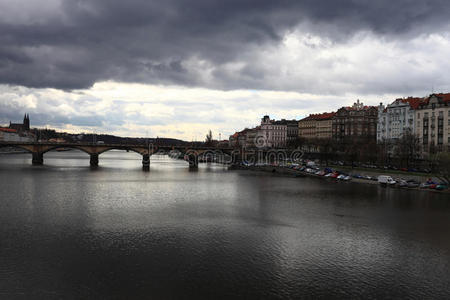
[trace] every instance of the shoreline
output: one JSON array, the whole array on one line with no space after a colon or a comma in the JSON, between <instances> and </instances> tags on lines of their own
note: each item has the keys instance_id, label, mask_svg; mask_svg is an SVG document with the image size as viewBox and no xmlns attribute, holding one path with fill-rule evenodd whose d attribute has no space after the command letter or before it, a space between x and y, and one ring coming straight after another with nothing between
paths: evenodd
<instances>
[{"instance_id":1,"label":"shoreline","mask_svg":"<svg viewBox=\"0 0 450 300\"><path fill-rule=\"evenodd\" d=\"M306 177L315 178L326 181L331 182L356 183L354 184L366 184L382 186L377 181L357 178L352 178L352 180L346 181L339 180L335 178L331 178L305 172L284 167L276 166L249 166L233 165L228 168L230 170L244 170L257 171L280 175L287 175L297 177ZM430 192L443 193L450 193L450 189L440 190L424 188L416 187L401 187L396 185L394 186L386 186L386 188L391 188L403 190L418 191Z\"/></svg>"}]
</instances>

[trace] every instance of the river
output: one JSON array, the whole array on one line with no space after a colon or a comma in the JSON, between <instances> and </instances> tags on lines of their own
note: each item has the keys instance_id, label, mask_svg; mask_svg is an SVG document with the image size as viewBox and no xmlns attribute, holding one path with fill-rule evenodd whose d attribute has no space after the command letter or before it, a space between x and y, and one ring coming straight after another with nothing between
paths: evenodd
<instances>
[{"instance_id":1,"label":"river","mask_svg":"<svg viewBox=\"0 0 450 300\"><path fill-rule=\"evenodd\" d=\"M203 299L236 298L256 299L367 298L450 299L450 200L448 194L392 189L371 185L329 182L312 178L292 178L246 171L227 171L222 165L202 164L197 171L190 171L187 163L162 156L152 156L150 172L141 171L141 157L134 153L112 151L100 155L100 168L93 170L89 167L89 157L79 151L45 153L43 166L31 166L31 154L0 155L0 299L163 299L184 298Z\"/></svg>"}]
</instances>

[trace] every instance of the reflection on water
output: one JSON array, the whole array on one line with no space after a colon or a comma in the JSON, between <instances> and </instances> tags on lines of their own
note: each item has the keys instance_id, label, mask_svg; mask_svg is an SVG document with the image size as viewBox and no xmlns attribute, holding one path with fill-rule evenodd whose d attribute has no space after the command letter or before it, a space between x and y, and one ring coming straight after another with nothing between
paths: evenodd
<instances>
[{"instance_id":1,"label":"reflection on water","mask_svg":"<svg viewBox=\"0 0 450 300\"><path fill-rule=\"evenodd\" d=\"M316 179L281 177L242 171L229 171L218 165L201 165L197 172L190 172L186 162L172 160L166 157L152 157L150 172L141 172L141 155L116 151L100 155L100 168L90 170L88 155L74 151L45 154L44 166L32 167L29 155L0 155L0 294L2 299L39 299L134 298L298 298L302 297L326 298L330 296L341 298L449 298L450 240L450 201L448 195L381 188L377 186L326 182Z\"/></svg>"}]
</instances>

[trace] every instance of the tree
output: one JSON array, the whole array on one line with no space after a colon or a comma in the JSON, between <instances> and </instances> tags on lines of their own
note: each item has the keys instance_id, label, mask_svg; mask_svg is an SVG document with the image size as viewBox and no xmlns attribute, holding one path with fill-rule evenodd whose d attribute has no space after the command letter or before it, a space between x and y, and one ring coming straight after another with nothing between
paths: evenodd
<instances>
[{"instance_id":1,"label":"tree","mask_svg":"<svg viewBox=\"0 0 450 300\"><path fill-rule=\"evenodd\" d=\"M320 154L320 158L321 162L325 161L325 163L328 167L328 162L331 158L333 155L333 143L332 139L326 138L321 138L323 139L318 139L317 138L316 143L318 146L318 150Z\"/></svg>"},{"instance_id":2,"label":"tree","mask_svg":"<svg viewBox=\"0 0 450 300\"><path fill-rule=\"evenodd\" d=\"M213 139L212 132L210 129L207 135L206 134L205 145L208 146L212 146L213 143Z\"/></svg>"},{"instance_id":3,"label":"tree","mask_svg":"<svg viewBox=\"0 0 450 300\"><path fill-rule=\"evenodd\" d=\"M415 163L417 159L420 152L420 141L418 137L409 131L406 131L399 140L395 143L395 154L403 166L407 168L411 167L411 165Z\"/></svg>"},{"instance_id":4,"label":"tree","mask_svg":"<svg viewBox=\"0 0 450 300\"><path fill-rule=\"evenodd\" d=\"M384 166L389 166L391 163L390 159L391 157L392 148L393 146L391 140L390 140L383 138L378 144L377 142L376 148L377 150L378 164Z\"/></svg>"},{"instance_id":5,"label":"tree","mask_svg":"<svg viewBox=\"0 0 450 300\"><path fill-rule=\"evenodd\" d=\"M450 184L450 152L443 152L436 154L434 157L434 166L436 173L437 177L448 184Z\"/></svg>"},{"instance_id":6,"label":"tree","mask_svg":"<svg viewBox=\"0 0 450 300\"><path fill-rule=\"evenodd\" d=\"M301 137L297 137L296 139L292 140L289 141L287 146L292 149L296 148L298 149L302 148L302 147L305 143L305 138Z\"/></svg>"}]
</instances>

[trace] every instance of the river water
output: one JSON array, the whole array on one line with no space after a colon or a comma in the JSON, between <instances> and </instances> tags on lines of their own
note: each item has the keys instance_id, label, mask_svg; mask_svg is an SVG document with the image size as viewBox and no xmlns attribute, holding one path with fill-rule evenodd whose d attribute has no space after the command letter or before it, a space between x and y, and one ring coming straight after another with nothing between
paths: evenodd
<instances>
[{"instance_id":1,"label":"river water","mask_svg":"<svg viewBox=\"0 0 450 300\"><path fill-rule=\"evenodd\" d=\"M0 155L0 299L156 299L191 298L196 299L241 298L251 299L374 298L450 299L450 200L447 194L399 190L370 185L326 182L318 179L281 177L248 171L228 171L220 165L200 165L198 171L189 171L187 163L160 156L152 156L150 173L141 171L141 157L135 153L111 152L100 155L100 168L91 171L88 156L78 151L55 153L44 155L44 166L31 166L31 155Z\"/></svg>"}]
</instances>

